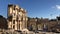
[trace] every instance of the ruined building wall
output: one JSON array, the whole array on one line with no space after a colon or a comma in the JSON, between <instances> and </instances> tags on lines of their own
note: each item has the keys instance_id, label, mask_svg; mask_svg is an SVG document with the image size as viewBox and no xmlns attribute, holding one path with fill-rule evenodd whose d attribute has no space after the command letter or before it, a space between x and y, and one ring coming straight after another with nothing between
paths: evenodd
<instances>
[{"instance_id":1,"label":"ruined building wall","mask_svg":"<svg viewBox=\"0 0 60 34\"><path fill-rule=\"evenodd\" d=\"M27 28L27 15L26 14L27 13L26 10L23 9L24 9L19 7L18 5L13 5L13 4L10 4L8 5L8 16L10 19L8 19L8 28L14 29L14 30L23 30L24 28ZM10 16L11 16L11 17ZM11 19L11 20L10 19Z\"/></svg>"}]
</instances>

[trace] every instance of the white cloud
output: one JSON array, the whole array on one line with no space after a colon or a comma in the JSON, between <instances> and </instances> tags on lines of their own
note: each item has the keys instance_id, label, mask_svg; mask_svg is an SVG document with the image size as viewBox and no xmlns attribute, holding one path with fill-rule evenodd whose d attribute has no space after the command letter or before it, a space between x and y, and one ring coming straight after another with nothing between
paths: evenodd
<instances>
[{"instance_id":1,"label":"white cloud","mask_svg":"<svg viewBox=\"0 0 60 34\"><path fill-rule=\"evenodd\" d=\"M60 5L56 5L56 9L60 9Z\"/></svg>"},{"instance_id":2,"label":"white cloud","mask_svg":"<svg viewBox=\"0 0 60 34\"><path fill-rule=\"evenodd\" d=\"M51 8L53 8L59 10L60 10L60 5L56 5Z\"/></svg>"}]
</instances>

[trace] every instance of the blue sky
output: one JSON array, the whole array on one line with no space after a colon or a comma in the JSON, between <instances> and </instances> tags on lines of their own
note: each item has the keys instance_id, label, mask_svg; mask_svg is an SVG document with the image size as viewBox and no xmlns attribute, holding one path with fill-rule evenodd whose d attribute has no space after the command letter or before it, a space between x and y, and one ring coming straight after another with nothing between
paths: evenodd
<instances>
[{"instance_id":1,"label":"blue sky","mask_svg":"<svg viewBox=\"0 0 60 34\"><path fill-rule=\"evenodd\" d=\"M2 16L7 17L7 10L8 6L7 8L8 4L16 4L23 8L27 10L27 16L32 17L37 17L42 18L40 17L47 18L55 18L55 17L60 15L60 0L0 0L0 15L4 15Z\"/></svg>"}]
</instances>

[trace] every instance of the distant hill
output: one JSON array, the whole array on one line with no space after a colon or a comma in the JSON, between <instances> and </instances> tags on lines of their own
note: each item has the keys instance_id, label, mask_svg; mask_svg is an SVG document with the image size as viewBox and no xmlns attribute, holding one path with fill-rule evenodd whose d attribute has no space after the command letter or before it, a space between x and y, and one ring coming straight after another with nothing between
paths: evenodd
<instances>
[{"instance_id":1,"label":"distant hill","mask_svg":"<svg viewBox=\"0 0 60 34\"><path fill-rule=\"evenodd\" d=\"M7 23L7 19L0 15L0 28L3 29L7 29L8 25Z\"/></svg>"}]
</instances>

